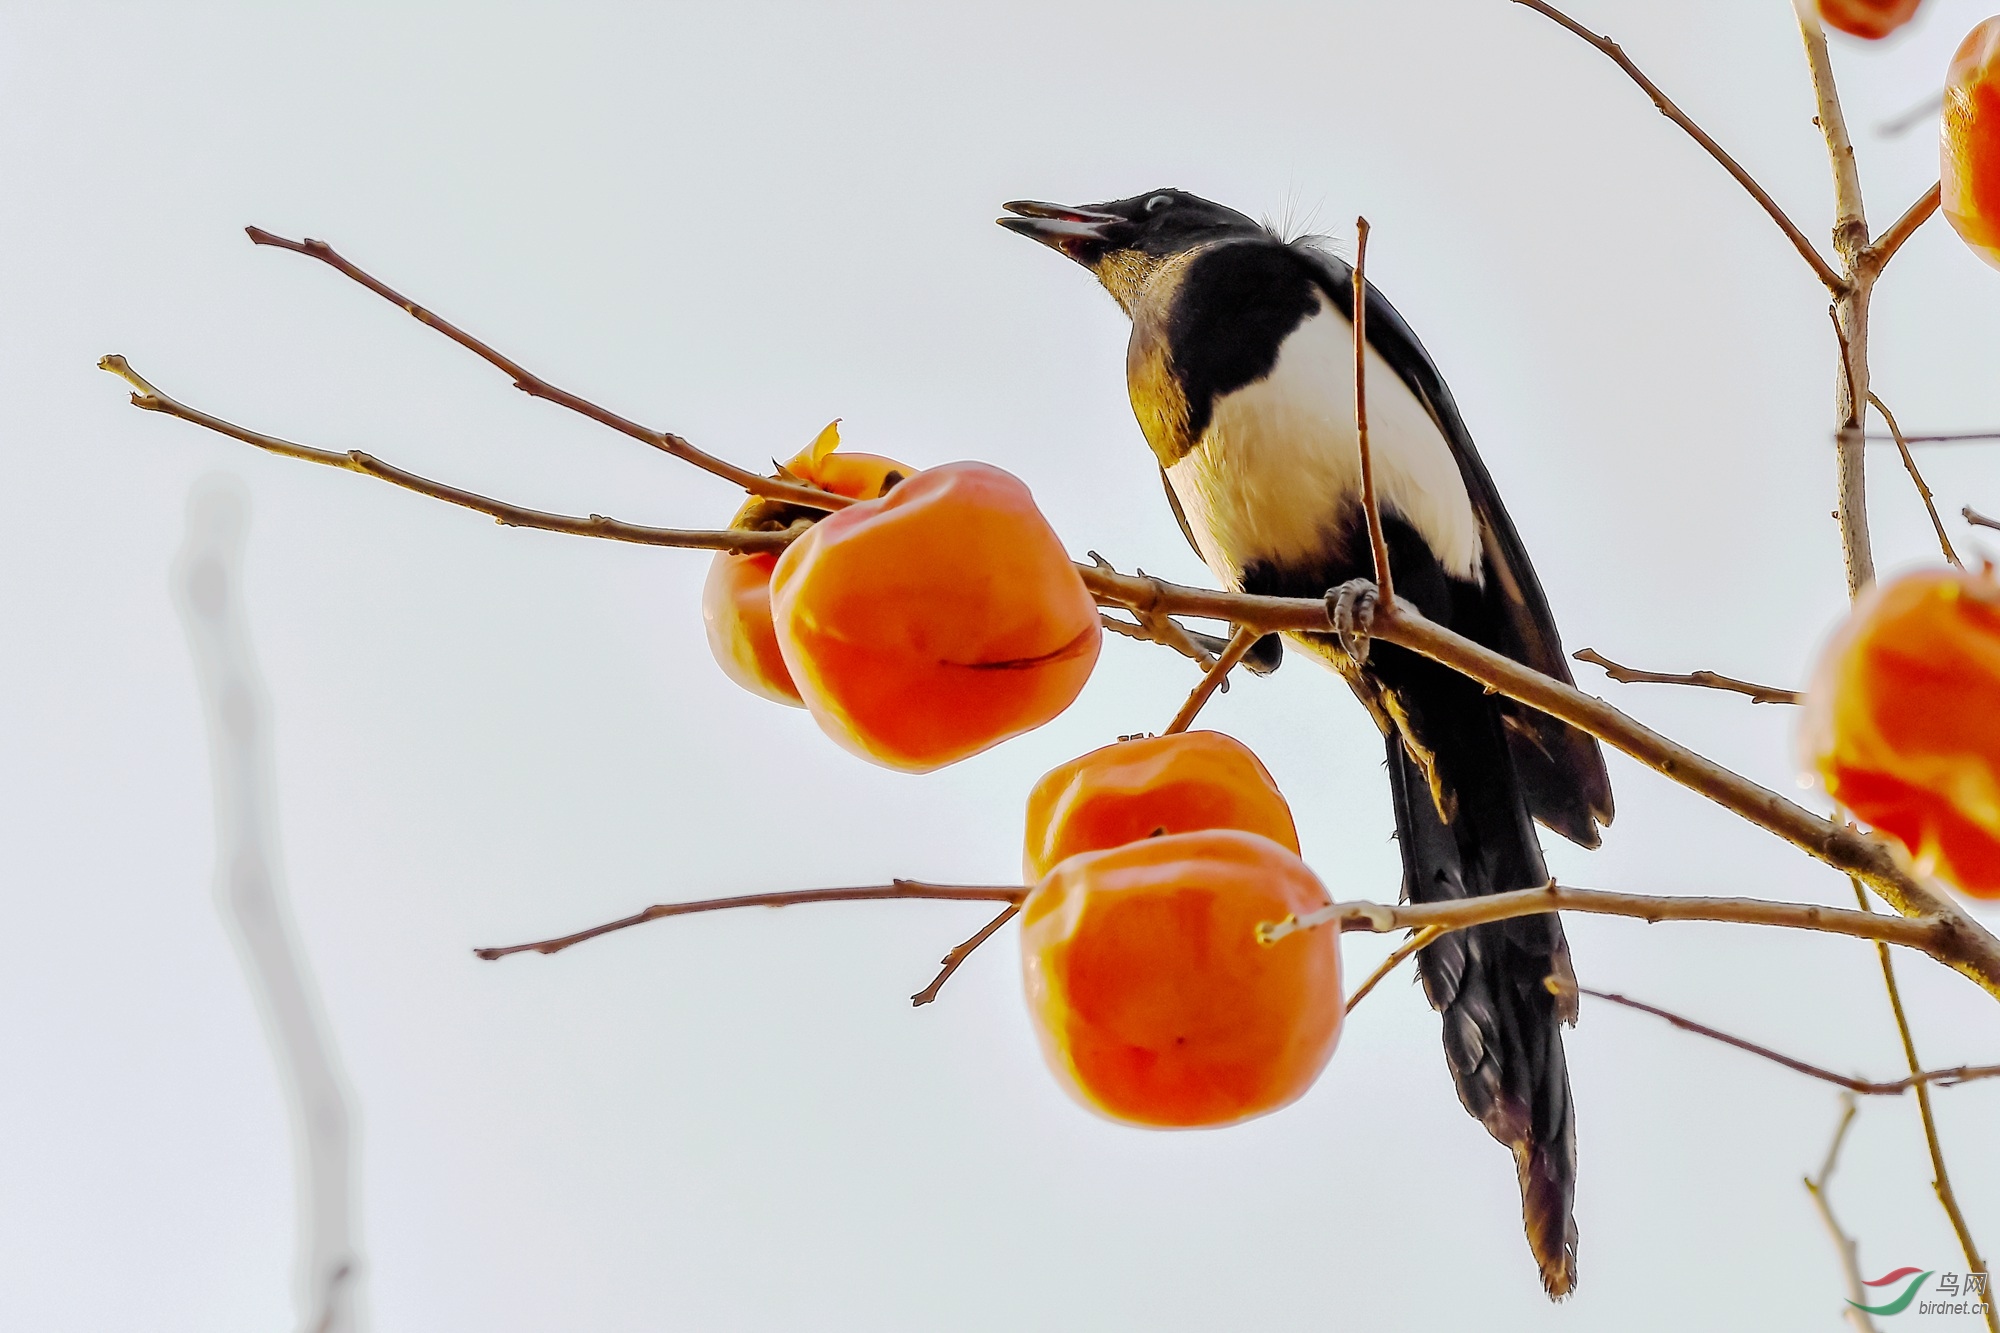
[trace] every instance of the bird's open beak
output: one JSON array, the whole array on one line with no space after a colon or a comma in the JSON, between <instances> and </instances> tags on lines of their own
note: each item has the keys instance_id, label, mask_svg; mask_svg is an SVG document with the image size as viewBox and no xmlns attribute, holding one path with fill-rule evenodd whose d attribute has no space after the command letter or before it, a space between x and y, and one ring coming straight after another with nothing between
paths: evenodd
<instances>
[{"instance_id":1,"label":"bird's open beak","mask_svg":"<svg viewBox=\"0 0 2000 1333\"><path fill-rule=\"evenodd\" d=\"M1133 229L1133 225L1119 214L1087 207L1071 207L1036 201L1012 201L1002 205L1012 216L996 219L1000 225L1058 250L1077 262L1089 263L1103 249L1119 245Z\"/></svg>"}]
</instances>

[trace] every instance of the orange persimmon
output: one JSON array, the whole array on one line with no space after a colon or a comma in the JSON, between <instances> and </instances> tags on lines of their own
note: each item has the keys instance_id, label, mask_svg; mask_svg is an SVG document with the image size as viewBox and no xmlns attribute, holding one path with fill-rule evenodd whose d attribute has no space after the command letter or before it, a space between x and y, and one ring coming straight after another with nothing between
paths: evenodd
<instances>
[{"instance_id":1,"label":"orange persimmon","mask_svg":"<svg viewBox=\"0 0 2000 1333\"><path fill-rule=\"evenodd\" d=\"M1802 742L1809 762L1835 800L1877 831L1901 843L1922 873L1934 873L1976 897L2000 897L2000 585L1989 568L1984 574L1952 569L1923 570L1877 586L1864 595L1823 653L1809 690Z\"/></svg>"},{"instance_id":2,"label":"orange persimmon","mask_svg":"<svg viewBox=\"0 0 2000 1333\"><path fill-rule=\"evenodd\" d=\"M1037 882L1057 863L1076 853L1105 849L1151 836L1227 827L1262 834L1298 854L1299 842L1291 811L1265 767L1248 748L1231 737L1209 730L1125 740L1090 752L1052 770L1036 783L1028 799L1024 860L1025 882Z\"/></svg>"},{"instance_id":3,"label":"orange persimmon","mask_svg":"<svg viewBox=\"0 0 2000 1333\"><path fill-rule=\"evenodd\" d=\"M1094 667L1102 638L1098 609L1056 536L1017 477L989 465L962 461L918 472L882 497L832 513L798 538L780 558L772 578L772 608L782 657L807 707L830 737L858 755L892 768L922 773L964 758L1051 720L1076 698Z\"/></svg>"},{"instance_id":4,"label":"orange persimmon","mask_svg":"<svg viewBox=\"0 0 2000 1333\"><path fill-rule=\"evenodd\" d=\"M779 651L770 609L770 578L779 557L772 553L738 554L724 551L714 558L703 590L703 616L711 652L728 677L749 692L792 706L804 706ZM806 449L784 465L783 473L824 490L858 499L877 498L915 470L890 458L864 453L839 453L838 421L829 424ZM816 518L817 512L753 496L737 513L731 527L779 532L799 518Z\"/></svg>"},{"instance_id":5,"label":"orange persimmon","mask_svg":"<svg viewBox=\"0 0 2000 1333\"><path fill-rule=\"evenodd\" d=\"M1030 1012L1047 1062L1065 1088L1085 1106L1115 1120L1161 1128L1227 1125L1277 1110L1302 1096L1324 1068L1337 1043L1344 1017L1338 933L1327 928L1297 932L1266 946L1257 936L1258 925L1323 908L1330 901L1322 884L1293 852L1267 838L1243 831L1212 829L1150 838L1065 859L1031 890L1020 914L1024 980Z\"/></svg>"},{"instance_id":6,"label":"orange persimmon","mask_svg":"<svg viewBox=\"0 0 2000 1333\"><path fill-rule=\"evenodd\" d=\"M1940 125L1941 207L1948 222L1972 251L1990 265L2000 268L2000 16L1982 21L1963 41L1949 66Z\"/></svg>"},{"instance_id":7,"label":"orange persimmon","mask_svg":"<svg viewBox=\"0 0 2000 1333\"><path fill-rule=\"evenodd\" d=\"M1911 21L1922 0L1819 0L1819 10L1826 24L1854 36L1877 41Z\"/></svg>"}]
</instances>

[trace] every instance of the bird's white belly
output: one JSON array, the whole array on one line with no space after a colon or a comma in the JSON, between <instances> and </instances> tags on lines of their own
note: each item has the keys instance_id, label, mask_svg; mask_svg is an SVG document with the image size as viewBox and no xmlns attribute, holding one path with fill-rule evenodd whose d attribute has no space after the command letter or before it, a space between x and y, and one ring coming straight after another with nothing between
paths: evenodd
<instances>
[{"instance_id":1,"label":"bird's white belly","mask_svg":"<svg viewBox=\"0 0 2000 1333\"><path fill-rule=\"evenodd\" d=\"M1321 309L1292 332L1268 376L1216 400L1203 438L1167 472L1204 560L1225 586L1238 586L1244 570L1261 563L1297 568L1314 565L1349 522L1360 522L1360 464L1354 424L1352 332L1348 320L1321 294ZM1370 443L1379 501L1414 526L1449 573L1478 582L1481 572L1481 536L1454 454L1423 404L1372 349L1367 360Z\"/></svg>"}]
</instances>

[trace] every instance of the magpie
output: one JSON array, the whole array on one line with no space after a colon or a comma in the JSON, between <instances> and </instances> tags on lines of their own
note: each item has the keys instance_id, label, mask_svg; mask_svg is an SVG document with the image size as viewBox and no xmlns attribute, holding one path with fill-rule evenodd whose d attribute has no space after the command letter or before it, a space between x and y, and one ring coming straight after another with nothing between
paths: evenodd
<instances>
[{"instance_id":1,"label":"magpie","mask_svg":"<svg viewBox=\"0 0 2000 1333\"><path fill-rule=\"evenodd\" d=\"M1309 598L1373 573L1354 425L1352 268L1314 239L1288 241L1242 213L1179 190L1169 189L1079 208L1029 201L1008 202L999 224L1054 248L1091 271L1132 320L1126 363L1129 398L1182 530L1218 581L1241 592ZM1397 645L1375 643L1360 663L1329 633L1286 637L1343 676L1384 733L1406 899L1428 903L1544 885L1549 879L1533 820L1588 848L1614 815L1609 779L1596 740ZM1394 590L1431 619L1550 676L1571 680L1547 599L1450 393L1423 344L1372 283L1366 292L1371 453ZM1419 952L1420 981L1442 1021L1446 1057L1462 1103L1515 1156L1527 1239L1550 1297L1565 1297L1575 1285L1575 1120L1560 1027L1575 1020L1574 977L1559 917L1548 913L1446 934Z\"/></svg>"}]
</instances>

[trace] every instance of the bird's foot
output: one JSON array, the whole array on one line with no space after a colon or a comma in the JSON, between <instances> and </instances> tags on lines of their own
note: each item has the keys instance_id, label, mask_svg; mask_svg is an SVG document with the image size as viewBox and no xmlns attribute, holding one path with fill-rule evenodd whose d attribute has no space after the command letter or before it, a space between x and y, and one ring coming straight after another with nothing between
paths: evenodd
<instances>
[{"instance_id":1,"label":"bird's foot","mask_svg":"<svg viewBox=\"0 0 2000 1333\"><path fill-rule=\"evenodd\" d=\"M1370 580L1356 578L1325 594L1335 635L1357 668L1367 662L1374 616L1378 601L1378 590Z\"/></svg>"}]
</instances>

